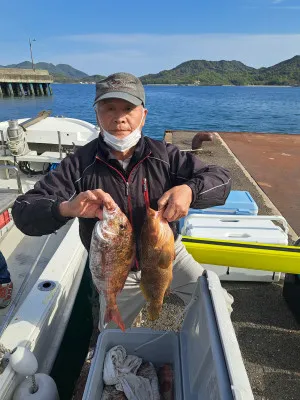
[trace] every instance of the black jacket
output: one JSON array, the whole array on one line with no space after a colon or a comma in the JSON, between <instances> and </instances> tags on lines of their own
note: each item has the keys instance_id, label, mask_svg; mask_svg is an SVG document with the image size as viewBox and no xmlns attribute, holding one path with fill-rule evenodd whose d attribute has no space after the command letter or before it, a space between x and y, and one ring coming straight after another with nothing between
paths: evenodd
<instances>
[{"instance_id":1,"label":"black jacket","mask_svg":"<svg viewBox=\"0 0 300 400\"><path fill-rule=\"evenodd\" d=\"M146 211L143 189L143 179L147 178L151 208L157 209L157 202L162 195L173 186L187 184L192 189L193 197L191 208L204 208L224 204L230 190L230 179L228 171L221 167L213 165L206 165L193 155L179 150L176 146L142 136L137 145L126 172L122 168L117 160L113 158L107 146L100 135L98 139L92 141L61 161L57 169L50 172L34 185L34 189L30 190L25 194L18 197L12 209L12 214L16 225L23 233L33 236L39 236L52 233L65 224L70 219L60 216L58 209L59 202L73 199L79 192L100 188L111 195L114 200L126 214L130 218L129 208L132 208L133 227L137 238L139 238ZM92 232L97 219L91 219L79 218L79 228L81 240L88 251ZM176 237L176 224L170 223Z\"/></svg>"}]
</instances>

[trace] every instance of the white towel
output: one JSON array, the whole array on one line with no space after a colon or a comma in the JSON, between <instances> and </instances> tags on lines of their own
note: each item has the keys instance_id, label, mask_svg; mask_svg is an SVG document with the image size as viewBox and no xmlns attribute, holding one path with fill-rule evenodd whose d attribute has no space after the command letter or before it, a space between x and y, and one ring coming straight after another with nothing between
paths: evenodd
<instances>
[{"instance_id":1,"label":"white towel","mask_svg":"<svg viewBox=\"0 0 300 400\"><path fill-rule=\"evenodd\" d=\"M141 358L131 355L127 355L124 347L120 345L110 348L105 357L103 375L103 380L106 385L115 385L116 389L124 392L128 400L160 400L158 384L158 379L147 379L136 374L143 361Z\"/></svg>"}]
</instances>

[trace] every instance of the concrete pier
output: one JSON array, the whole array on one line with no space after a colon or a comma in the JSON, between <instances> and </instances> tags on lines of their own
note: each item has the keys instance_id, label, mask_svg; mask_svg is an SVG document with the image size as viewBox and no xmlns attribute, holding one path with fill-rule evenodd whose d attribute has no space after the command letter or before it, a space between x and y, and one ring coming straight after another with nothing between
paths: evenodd
<instances>
[{"instance_id":1,"label":"concrete pier","mask_svg":"<svg viewBox=\"0 0 300 400\"><path fill-rule=\"evenodd\" d=\"M53 77L49 73L47 70L33 70L29 69L7 68L0 68L0 98L5 96L10 97L37 96L52 95L52 91L50 85L53 81Z\"/></svg>"}]
</instances>

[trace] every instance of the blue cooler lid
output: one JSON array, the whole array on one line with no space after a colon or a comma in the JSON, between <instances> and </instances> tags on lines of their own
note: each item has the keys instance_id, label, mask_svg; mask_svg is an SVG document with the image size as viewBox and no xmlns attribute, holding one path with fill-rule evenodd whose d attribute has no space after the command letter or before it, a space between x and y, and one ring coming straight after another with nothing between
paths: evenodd
<instances>
[{"instance_id":1,"label":"blue cooler lid","mask_svg":"<svg viewBox=\"0 0 300 400\"><path fill-rule=\"evenodd\" d=\"M225 301L222 287L216 274L208 270L203 276L199 277L192 301L186 313L180 334L180 350L182 374L182 384L184 399L193 400L205 399L224 400L242 399L247 400L254 399L244 365L230 317Z\"/></svg>"},{"instance_id":2,"label":"blue cooler lid","mask_svg":"<svg viewBox=\"0 0 300 400\"><path fill-rule=\"evenodd\" d=\"M236 191L232 190L229 194L225 204L221 206L217 206L202 210L204 213L209 211L212 212L218 212L222 211L226 212L227 211L231 213L245 215L253 215L258 213L258 207L256 203L249 192L245 191Z\"/></svg>"},{"instance_id":3,"label":"blue cooler lid","mask_svg":"<svg viewBox=\"0 0 300 400\"><path fill-rule=\"evenodd\" d=\"M258 215L258 207L256 203L249 192L245 191L236 191L232 190L229 195L224 205L220 206L216 206L204 209L189 209L188 215L193 214L212 214L249 215ZM181 218L178 222L178 229L180 233L185 223L184 222L185 218Z\"/></svg>"}]
</instances>

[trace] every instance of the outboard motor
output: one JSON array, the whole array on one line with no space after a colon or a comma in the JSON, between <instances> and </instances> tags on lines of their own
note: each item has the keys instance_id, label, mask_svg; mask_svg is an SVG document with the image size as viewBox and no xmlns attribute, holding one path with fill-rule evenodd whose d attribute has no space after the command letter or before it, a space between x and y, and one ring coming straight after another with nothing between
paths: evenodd
<instances>
[{"instance_id":1,"label":"outboard motor","mask_svg":"<svg viewBox=\"0 0 300 400\"><path fill-rule=\"evenodd\" d=\"M23 128L19 125L17 120L9 120L8 123L9 123L9 127L7 129L7 146L13 156L19 156L24 155L29 152L29 150Z\"/></svg>"}]
</instances>

